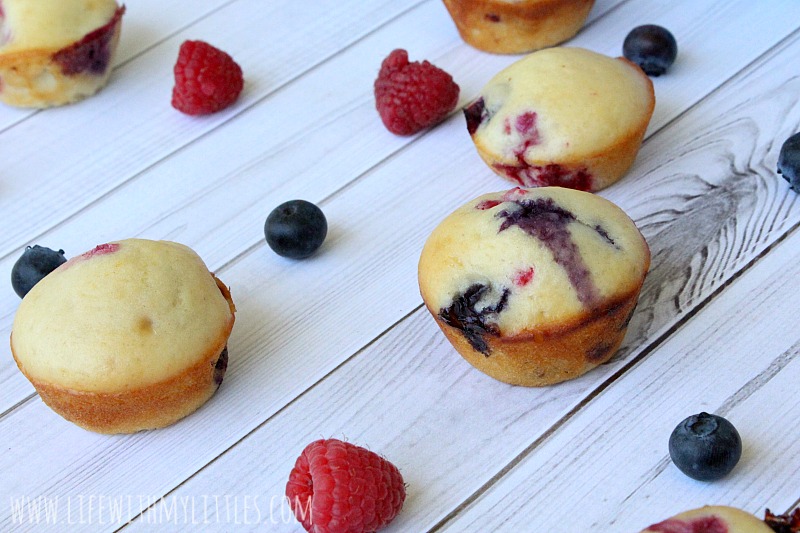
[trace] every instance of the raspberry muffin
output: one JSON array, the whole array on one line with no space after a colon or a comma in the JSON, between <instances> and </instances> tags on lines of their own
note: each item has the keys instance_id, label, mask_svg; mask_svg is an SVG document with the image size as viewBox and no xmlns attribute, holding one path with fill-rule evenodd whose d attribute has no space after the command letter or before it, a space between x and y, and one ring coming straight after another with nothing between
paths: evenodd
<instances>
[{"instance_id":1,"label":"raspberry muffin","mask_svg":"<svg viewBox=\"0 0 800 533\"><path fill-rule=\"evenodd\" d=\"M476 99L464 109L468 130L479 154L495 173L525 187L552 185L590 191L597 191L615 182L627 172L636 157L655 105L652 82L639 67L623 58L612 58L580 48L552 48L533 53L507 67L488 82Z\"/></svg>"},{"instance_id":2,"label":"raspberry muffin","mask_svg":"<svg viewBox=\"0 0 800 533\"><path fill-rule=\"evenodd\" d=\"M461 37L470 45L481 50L494 53L516 54L529 52L558 44L574 36L582 27L594 3L594 0L444 0L445 5L455 23Z\"/></svg>"},{"instance_id":3,"label":"raspberry muffin","mask_svg":"<svg viewBox=\"0 0 800 533\"><path fill-rule=\"evenodd\" d=\"M118 44L124 7L119 7L114 0L1 0L0 5L0 101L13 106L41 108L66 104L80 100L95 93L106 84L110 75L112 58Z\"/></svg>"},{"instance_id":4,"label":"raspberry muffin","mask_svg":"<svg viewBox=\"0 0 800 533\"><path fill-rule=\"evenodd\" d=\"M640 533L708 532L713 533L774 533L774 530L761 520L749 513L736 508L721 506L706 506L698 509L690 510L658 523L650 526Z\"/></svg>"},{"instance_id":5,"label":"raspberry muffin","mask_svg":"<svg viewBox=\"0 0 800 533\"><path fill-rule=\"evenodd\" d=\"M41 280L23 299L16 313L11 336L12 352L19 368L35 387L44 402L60 415L84 428L101 433L127 433L166 426L196 410L212 396L222 381L227 365L227 341L234 323L234 307L227 287L208 271L201 259L188 247L172 242L131 239L102 245L68 261Z\"/></svg>"},{"instance_id":6,"label":"raspberry muffin","mask_svg":"<svg viewBox=\"0 0 800 533\"><path fill-rule=\"evenodd\" d=\"M610 359L620 345L633 312L651 258L647 244L633 222L615 204L590 193L555 187L489 193L465 204L443 220L425 242L418 268L420 289L425 305L456 350L475 367L498 380L517 385L543 386L574 378Z\"/></svg>"}]
</instances>

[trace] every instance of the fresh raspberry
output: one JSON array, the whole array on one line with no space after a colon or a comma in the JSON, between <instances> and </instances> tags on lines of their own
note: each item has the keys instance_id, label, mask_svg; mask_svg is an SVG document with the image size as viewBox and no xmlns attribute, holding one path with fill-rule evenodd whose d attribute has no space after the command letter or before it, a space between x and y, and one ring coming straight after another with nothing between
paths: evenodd
<instances>
[{"instance_id":1,"label":"fresh raspberry","mask_svg":"<svg viewBox=\"0 0 800 533\"><path fill-rule=\"evenodd\" d=\"M361 447L335 439L316 440L305 448L297 460L289 478L286 488L286 496L295 515L307 531L313 533L364 533L377 531L392 521L402 507L405 497L405 488L401 474L393 464L375 453Z\"/></svg>"},{"instance_id":2,"label":"fresh raspberry","mask_svg":"<svg viewBox=\"0 0 800 533\"><path fill-rule=\"evenodd\" d=\"M427 61L409 63L407 51L397 48L383 61L378 77L374 84L376 107L387 129L396 134L409 136L441 121L456 107L459 94L459 88L450 75Z\"/></svg>"},{"instance_id":3,"label":"fresh raspberry","mask_svg":"<svg viewBox=\"0 0 800 533\"><path fill-rule=\"evenodd\" d=\"M243 88L243 74L239 65L226 53L202 41L185 41L180 48L178 58L174 68L175 82L172 97L172 106L182 112L191 115L200 115L213 113L227 107L236 101Z\"/></svg>"}]
</instances>

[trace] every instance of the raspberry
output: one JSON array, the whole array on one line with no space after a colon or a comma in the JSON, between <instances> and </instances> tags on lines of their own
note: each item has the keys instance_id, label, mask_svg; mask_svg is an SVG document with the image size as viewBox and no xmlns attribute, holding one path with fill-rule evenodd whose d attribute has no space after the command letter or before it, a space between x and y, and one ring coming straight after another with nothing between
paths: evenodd
<instances>
[{"instance_id":1,"label":"raspberry","mask_svg":"<svg viewBox=\"0 0 800 533\"><path fill-rule=\"evenodd\" d=\"M395 134L404 135L411 135L440 122L456 107L459 94L459 88L450 75L427 61L409 63L407 51L397 48L383 61L378 77L374 84L376 107L387 129Z\"/></svg>"},{"instance_id":2,"label":"raspberry","mask_svg":"<svg viewBox=\"0 0 800 533\"><path fill-rule=\"evenodd\" d=\"M213 113L227 107L236 101L243 88L243 75L240 66L226 53L202 41L185 41L180 48L178 58L174 68L175 82L172 97L172 106L182 112L191 115L200 115Z\"/></svg>"},{"instance_id":3,"label":"raspberry","mask_svg":"<svg viewBox=\"0 0 800 533\"><path fill-rule=\"evenodd\" d=\"M402 507L405 497L405 488L401 474L393 464L375 453L361 447L335 439L315 440L303 450L290 474L286 489L286 496L295 515L307 531L313 533L364 533L377 531L392 521Z\"/></svg>"}]
</instances>

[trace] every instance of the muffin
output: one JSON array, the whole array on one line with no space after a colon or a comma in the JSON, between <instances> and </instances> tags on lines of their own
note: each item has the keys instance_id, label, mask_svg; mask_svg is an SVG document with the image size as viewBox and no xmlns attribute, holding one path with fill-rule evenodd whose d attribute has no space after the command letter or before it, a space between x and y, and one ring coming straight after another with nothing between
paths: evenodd
<instances>
[{"instance_id":1,"label":"muffin","mask_svg":"<svg viewBox=\"0 0 800 533\"><path fill-rule=\"evenodd\" d=\"M640 533L668 533L681 531L694 532L759 533L774 533L773 529L769 527L766 523L749 513L736 508L723 506L706 506L698 509L690 510L658 523L650 526Z\"/></svg>"},{"instance_id":2,"label":"muffin","mask_svg":"<svg viewBox=\"0 0 800 533\"><path fill-rule=\"evenodd\" d=\"M111 72L112 58L118 44L124 7L119 7L114 0L3 0L0 6L0 101L13 106L41 108L66 104L80 100L95 93L107 83Z\"/></svg>"},{"instance_id":3,"label":"muffin","mask_svg":"<svg viewBox=\"0 0 800 533\"><path fill-rule=\"evenodd\" d=\"M650 253L644 238L624 212L609 201L590 193L557 187L517 189L484 195L458 208L436 227L424 245L418 268L420 291L427 308L454 348L472 365L498 380L515 385L544 386L575 378L611 358L623 339L649 265Z\"/></svg>"},{"instance_id":4,"label":"muffin","mask_svg":"<svg viewBox=\"0 0 800 533\"><path fill-rule=\"evenodd\" d=\"M639 67L623 58L612 58L580 48L552 48L533 53L507 67L488 82L476 99L464 109L468 130L479 154L494 172L521 186L530 187L551 185L591 191L597 191L615 182L627 172L636 157L655 105L652 82Z\"/></svg>"},{"instance_id":5,"label":"muffin","mask_svg":"<svg viewBox=\"0 0 800 533\"><path fill-rule=\"evenodd\" d=\"M42 279L21 301L12 327L11 350L20 370L31 382L45 403L63 417L86 429L102 433L127 433L169 425L196 410L211 397L220 385L227 366L227 341L234 323L234 308L228 288L208 271L201 259L188 247L172 242L131 239L105 244L68 261Z\"/></svg>"},{"instance_id":6,"label":"muffin","mask_svg":"<svg viewBox=\"0 0 800 533\"><path fill-rule=\"evenodd\" d=\"M529 52L558 44L574 36L582 27L594 3L594 0L444 0L445 5L457 27L459 33L466 42L477 49L494 53L516 54Z\"/></svg>"}]
</instances>

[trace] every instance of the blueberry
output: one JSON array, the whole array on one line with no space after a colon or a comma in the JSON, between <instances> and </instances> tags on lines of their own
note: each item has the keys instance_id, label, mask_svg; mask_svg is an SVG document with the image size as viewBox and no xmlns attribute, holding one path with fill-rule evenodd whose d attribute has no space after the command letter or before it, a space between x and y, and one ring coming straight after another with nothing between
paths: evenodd
<instances>
[{"instance_id":1,"label":"blueberry","mask_svg":"<svg viewBox=\"0 0 800 533\"><path fill-rule=\"evenodd\" d=\"M677 53L677 44L673 35L663 27L655 25L643 25L635 28L628 34L623 43L623 53L624 57L641 67L647 75L656 77L665 73L675 60Z\"/></svg>"},{"instance_id":2,"label":"blueberry","mask_svg":"<svg viewBox=\"0 0 800 533\"><path fill-rule=\"evenodd\" d=\"M282 256L294 259L302 259L311 255L322 245L327 233L327 222L325 216L318 206L304 200L293 200L284 203L275 208L269 215L266 221L264 229L267 243L273 251Z\"/></svg>"},{"instance_id":3,"label":"blueberry","mask_svg":"<svg viewBox=\"0 0 800 533\"><path fill-rule=\"evenodd\" d=\"M51 249L37 245L32 247L28 247L14 265L11 272L11 280L13 289L22 299L33 287L37 283L56 268L66 261L63 250L55 251Z\"/></svg>"},{"instance_id":4,"label":"blueberry","mask_svg":"<svg viewBox=\"0 0 800 533\"><path fill-rule=\"evenodd\" d=\"M800 194L800 133L796 133L788 138L782 146L779 155L777 172L783 176L789 183L792 190Z\"/></svg>"},{"instance_id":5,"label":"blueberry","mask_svg":"<svg viewBox=\"0 0 800 533\"><path fill-rule=\"evenodd\" d=\"M480 310L475 308L491 288L479 283L471 285L464 293L456 295L449 307L443 308L439 311L439 317L445 323L462 331L467 340L473 348L488 357L490 353L490 349L484 337L486 334L499 335L499 330L493 322L497 315L503 311L507 304L510 292L508 288L504 289L497 302L493 305L484 307Z\"/></svg>"},{"instance_id":6,"label":"blueberry","mask_svg":"<svg viewBox=\"0 0 800 533\"><path fill-rule=\"evenodd\" d=\"M687 476L700 481L712 481L722 478L733 469L741 457L742 445L738 432L729 421L716 415L701 412L682 421L671 434L669 441L669 453L676 466Z\"/></svg>"}]
</instances>

